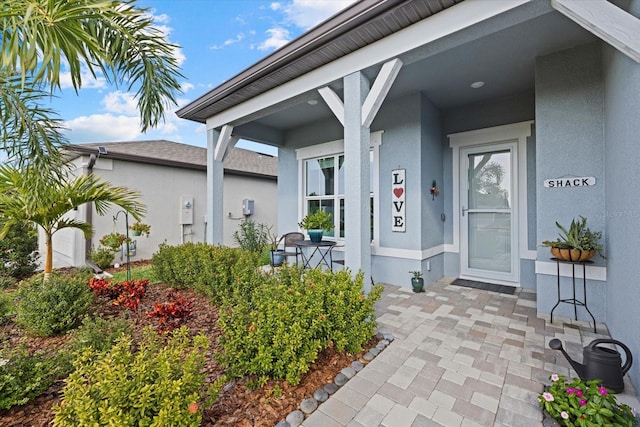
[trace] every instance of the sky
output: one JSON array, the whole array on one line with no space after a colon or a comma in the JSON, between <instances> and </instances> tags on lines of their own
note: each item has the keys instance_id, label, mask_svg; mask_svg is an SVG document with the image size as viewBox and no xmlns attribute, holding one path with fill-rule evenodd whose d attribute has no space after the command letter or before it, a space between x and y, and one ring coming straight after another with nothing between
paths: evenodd
<instances>
[{"instance_id":1,"label":"sky","mask_svg":"<svg viewBox=\"0 0 640 427\"><path fill-rule=\"evenodd\" d=\"M110 142L161 139L206 147L206 133L204 125L178 118L174 111L219 85L355 1L351 0L280 0L276 1L250 0L137 0L136 5L149 9L155 23L166 35L169 42L181 46L177 54L185 78L181 82L182 92L178 100L179 106L167 112L164 123L144 134L140 133L139 115L134 98L124 87L109 86L101 76L95 79L88 74L84 75L82 88L77 95L71 86L68 72L64 72L62 78L62 90L50 105L57 110L67 129L65 135L71 143ZM240 140L236 146L269 154L278 154L275 148Z\"/></svg>"}]
</instances>

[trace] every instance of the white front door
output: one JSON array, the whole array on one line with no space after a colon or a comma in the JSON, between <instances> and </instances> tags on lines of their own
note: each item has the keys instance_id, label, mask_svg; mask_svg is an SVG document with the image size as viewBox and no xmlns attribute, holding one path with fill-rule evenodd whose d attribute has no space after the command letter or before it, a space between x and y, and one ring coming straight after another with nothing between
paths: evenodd
<instances>
[{"instance_id":1,"label":"white front door","mask_svg":"<svg viewBox=\"0 0 640 427\"><path fill-rule=\"evenodd\" d=\"M518 185L518 147L517 140L486 145L471 146L460 149L460 235L461 277L469 278L492 282L517 285L519 278L517 193Z\"/></svg>"}]
</instances>

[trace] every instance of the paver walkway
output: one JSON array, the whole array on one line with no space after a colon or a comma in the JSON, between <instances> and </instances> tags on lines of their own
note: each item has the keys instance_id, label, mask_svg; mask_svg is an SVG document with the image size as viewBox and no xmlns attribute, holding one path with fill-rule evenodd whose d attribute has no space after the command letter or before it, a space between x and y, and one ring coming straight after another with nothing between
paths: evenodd
<instances>
[{"instance_id":1,"label":"paver walkway","mask_svg":"<svg viewBox=\"0 0 640 427\"><path fill-rule=\"evenodd\" d=\"M379 331L392 333L395 339L384 351L304 421L303 427L348 426L352 427L485 426L526 427L543 425L537 398L552 373L576 376L561 353L548 348L547 343L553 337L560 338L569 354L582 362L582 348L595 338L608 337L606 326L598 323L596 335L588 323L559 318L552 324L546 319L537 316L535 290L517 289L515 296L449 285L452 279L445 278L429 286L425 293L417 294L408 289L387 285L377 308ZM625 377L625 396L621 395L620 400L639 408L630 382Z\"/></svg>"}]
</instances>

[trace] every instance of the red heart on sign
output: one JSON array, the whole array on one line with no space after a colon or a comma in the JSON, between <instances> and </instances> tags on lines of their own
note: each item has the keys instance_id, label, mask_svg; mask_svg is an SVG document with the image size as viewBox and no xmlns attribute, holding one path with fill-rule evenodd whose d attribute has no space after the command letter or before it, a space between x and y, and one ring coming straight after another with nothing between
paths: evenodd
<instances>
[{"instance_id":1,"label":"red heart on sign","mask_svg":"<svg viewBox=\"0 0 640 427\"><path fill-rule=\"evenodd\" d=\"M393 192L396 197L399 198L403 195L404 191L402 188L397 188L393 189Z\"/></svg>"}]
</instances>

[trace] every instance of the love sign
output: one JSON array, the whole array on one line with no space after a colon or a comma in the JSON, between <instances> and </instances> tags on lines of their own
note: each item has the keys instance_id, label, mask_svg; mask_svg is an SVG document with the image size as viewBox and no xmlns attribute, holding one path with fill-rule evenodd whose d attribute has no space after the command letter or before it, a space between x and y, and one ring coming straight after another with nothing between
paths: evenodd
<instances>
[{"instance_id":1,"label":"love sign","mask_svg":"<svg viewBox=\"0 0 640 427\"><path fill-rule=\"evenodd\" d=\"M392 171L392 232L405 232L405 169L397 169Z\"/></svg>"}]
</instances>

